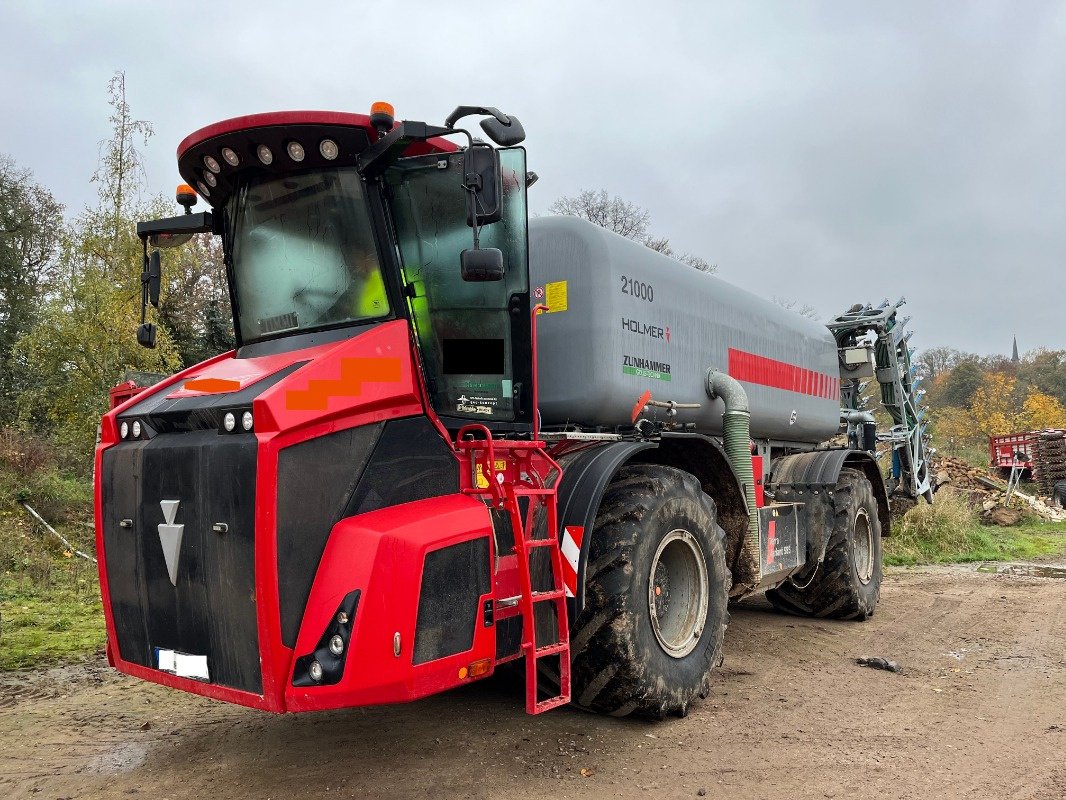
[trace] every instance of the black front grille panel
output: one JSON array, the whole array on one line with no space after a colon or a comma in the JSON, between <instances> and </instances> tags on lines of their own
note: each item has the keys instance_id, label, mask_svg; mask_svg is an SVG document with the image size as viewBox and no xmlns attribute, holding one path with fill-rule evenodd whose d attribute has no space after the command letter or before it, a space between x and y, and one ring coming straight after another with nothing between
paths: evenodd
<instances>
[{"instance_id":1,"label":"black front grille panel","mask_svg":"<svg viewBox=\"0 0 1066 800\"><path fill-rule=\"evenodd\" d=\"M413 657L413 664L419 664L467 651L472 647L476 627L484 622L479 599L490 591L490 552L488 536L462 542L429 552L425 557L420 591Z\"/></svg>"},{"instance_id":2,"label":"black front grille panel","mask_svg":"<svg viewBox=\"0 0 1066 800\"><path fill-rule=\"evenodd\" d=\"M106 565L119 652L125 661L156 668L156 647L196 655L206 655L211 683L256 693L262 692L256 612L254 546L257 444L254 435L222 436L212 430L157 436L150 441L122 443L103 454L103 531ZM170 580L158 526L166 521L159 501L179 501L174 524L184 526L178 551L176 585ZM122 520L132 520L132 527L122 527Z\"/></svg>"},{"instance_id":3,"label":"black front grille panel","mask_svg":"<svg viewBox=\"0 0 1066 800\"><path fill-rule=\"evenodd\" d=\"M333 526L343 518L399 504L457 492L459 488L458 465L448 445L426 416L417 416L344 430L282 449L278 464L277 532L278 576L282 641L287 647L294 647L315 576Z\"/></svg>"}]
</instances>

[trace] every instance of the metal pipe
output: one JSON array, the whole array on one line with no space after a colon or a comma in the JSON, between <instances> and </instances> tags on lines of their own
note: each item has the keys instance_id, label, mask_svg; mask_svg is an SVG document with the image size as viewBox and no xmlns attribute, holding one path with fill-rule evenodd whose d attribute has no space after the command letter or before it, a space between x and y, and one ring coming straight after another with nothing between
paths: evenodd
<instances>
[{"instance_id":1,"label":"metal pipe","mask_svg":"<svg viewBox=\"0 0 1066 800\"><path fill-rule=\"evenodd\" d=\"M743 488L749 518L748 549L757 564L761 564L761 550L758 514L755 501L754 480L751 451L750 414L748 399L742 385L727 374L712 368L707 373L706 390L710 399L722 399L726 405L723 414L724 447L726 455Z\"/></svg>"}]
</instances>

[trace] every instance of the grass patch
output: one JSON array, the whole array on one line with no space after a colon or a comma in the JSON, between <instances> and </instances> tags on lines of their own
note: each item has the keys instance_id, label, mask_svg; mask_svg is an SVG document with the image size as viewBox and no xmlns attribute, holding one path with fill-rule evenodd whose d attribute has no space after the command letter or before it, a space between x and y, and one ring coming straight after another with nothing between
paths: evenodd
<instances>
[{"instance_id":1,"label":"grass patch","mask_svg":"<svg viewBox=\"0 0 1066 800\"><path fill-rule=\"evenodd\" d=\"M97 565L71 554L58 540L36 526L19 503L24 497L77 548L95 555L93 531L84 524L93 517L87 481L65 476L53 468L44 467L22 474L0 459L0 670L35 668L89 656L101 649L105 637Z\"/></svg>"},{"instance_id":2,"label":"grass patch","mask_svg":"<svg viewBox=\"0 0 1066 800\"><path fill-rule=\"evenodd\" d=\"M884 562L889 565L911 565L927 563L949 563L983 561L1028 560L1066 551L1066 523L1047 523L1032 518L1017 526L1009 528L982 525L975 511L957 494L941 491L933 505L922 503L909 511L895 526L892 536L884 540Z\"/></svg>"},{"instance_id":3,"label":"grass patch","mask_svg":"<svg viewBox=\"0 0 1066 800\"><path fill-rule=\"evenodd\" d=\"M97 581L95 577L79 579L81 583L75 586L53 586L50 591L23 590L6 579L0 582L0 612L2 616L2 632L0 636L0 671L40 666L89 656L103 647L105 640L105 626Z\"/></svg>"}]
</instances>

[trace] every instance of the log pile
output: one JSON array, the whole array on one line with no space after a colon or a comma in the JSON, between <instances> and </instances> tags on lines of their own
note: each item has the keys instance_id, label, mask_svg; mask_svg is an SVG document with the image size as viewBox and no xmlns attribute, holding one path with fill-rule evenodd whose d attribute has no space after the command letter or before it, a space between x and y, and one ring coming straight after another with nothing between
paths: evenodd
<instances>
[{"instance_id":1,"label":"log pile","mask_svg":"<svg viewBox=\"0 0 1066 800\"><path fill-rule=\"evenodd\" d=\"M1066 479L1066 431L1058 430L1047 430L1038 434L1034 443L1033 451L1033 465L1037 483L1041 494L1045 496L1051 496L1056 483Z\"/></svg>"},{"instance_id":2,"label":"log pile","mask_svg":"<svg viewBox=\"0 0 1066 800\"><path fill-rule=\"evenodd\" d=\"M996 508L1001 509L1006 505L1006 482L995 477L987 470L975 467L957 458L937 455L934 464L934 472L938 490L947 487L966 495L970 503L981 510L985 518L997 524L1016 524L1017 520L1009 522L994 518ZM1011 505L1026 507L1043 519L1053 521L1066 520L1066 510L1052 507L1046 504L1038 497L1016 490L1012 496Z\"/></svg>"},{"instance_id":3,"label":"log pile","mask_svg":"<svg viewBox=\"0 0 1066 800\"><path fill-rule=\"evenodd\" d=\"M934 472L938 486L950 485L959 490L980 494L988 498L998 495L1004 495L1007 487L1006 483L993 477L988 470L975 467L962 460L948 456L936 455L934 462Z\"/></svg>"}]
</instances>

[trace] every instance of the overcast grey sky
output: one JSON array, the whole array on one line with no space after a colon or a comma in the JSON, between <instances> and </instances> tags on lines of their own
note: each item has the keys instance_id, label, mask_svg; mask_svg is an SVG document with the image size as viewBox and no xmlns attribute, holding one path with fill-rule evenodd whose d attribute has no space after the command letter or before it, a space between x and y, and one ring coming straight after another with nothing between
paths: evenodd
<instances>
[{"instance_id":1,"label":"overcast grey sky","mask_svg":"<svg viewBox=\"0 0 1066 800\"><path fill-rule=\"evenodd\" d=\"M1013 333L1023 351L1040 346L1066 350L1066 2L698 2L520 3L128 2L5 2L0 3L0 145L74 212L95 199L90 179L107 126L106 85L114 70L125 70L131 110L156 128L146 154L150 188L169 194L178 179L173 152L181 138L205 124L246 113L299 108L364 111L378 98L394 103L398 117L440 122L456 104L493 104L522 118L531 167L542 179L531 191L531 209L542 213L553 199L585 188L606 189L650 210L653 232L719 266L721 276L760 294L813 304L826 318L857 302L907 295L918 349L942 344L983 353L1008 353Z\"/></svg>"}]
</instances>

